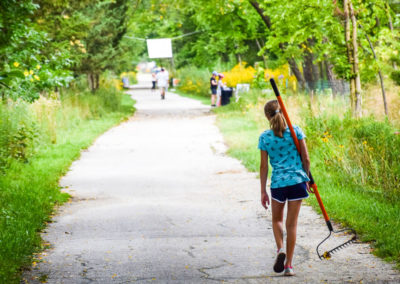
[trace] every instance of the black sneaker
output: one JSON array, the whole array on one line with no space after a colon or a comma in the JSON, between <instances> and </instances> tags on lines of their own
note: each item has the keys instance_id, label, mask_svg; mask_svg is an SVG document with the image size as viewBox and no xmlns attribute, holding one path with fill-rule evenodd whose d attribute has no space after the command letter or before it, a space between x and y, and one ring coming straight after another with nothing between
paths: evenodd
<instances>
[{"instance_id":1,"label":"black sneaker","mask_svg":"<svg viewBox=\"0 0 400 284\"><path fill-rule=\"evenodd\" d=\"M278 253L275 260L275 265L274 263L273 269L276 273L280 273L284 271L284 263L286 256L286 255L281 248Z\"/></svg>"}]
</instances>

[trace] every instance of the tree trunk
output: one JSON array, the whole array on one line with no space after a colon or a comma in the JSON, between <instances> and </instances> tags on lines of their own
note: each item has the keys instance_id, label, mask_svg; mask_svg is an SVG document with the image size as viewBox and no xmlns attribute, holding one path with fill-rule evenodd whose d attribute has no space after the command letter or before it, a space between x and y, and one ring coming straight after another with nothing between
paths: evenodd
<instances>
[{"instance_id":1,"label":"tree trunk","mask_svg":"<svg viewBox=\"0 0 400 284\"><path fill-rule=\"evenodd\" d=\"M99 74L95 74L95 90L98 90L99 88L99 81L100 77Z\"/></svg>"},{"instance_id":2,"label":"tree trunk","mask_svg":"<svg viewBox=\"0 0 400 284\"><path fill-rule=\"evenodd\" d=\"M388 3L386 1L386 11L388 18L388 24L390 29L393 35L394 32L394 29L392 19L390 12L390 7ZM397 66L396 62L393 62L393 66L394 70L397 70Z\"/></svg>"},{"instance_id":3,"label":"tree trunk","mask_svg":"<svg viewBox=\"0 0 400 284\"><path fill-rule=\"evenodd\" d=\"M326 60L325 61L325 68L327 79L332 90L332 94L334 98L335 98L338 92L337 80L335 75L333 71L333 65L330 61Z\"/></svg>"},{"instance_id":4,"label":"tree trunk","mask_svg":"<svg viewBox=\"0 0 400 284\"><path fill-rule=\"evenodd\" d=\"M380 67L378 67L378 72L381 88L383 98L385 115L388 117L389 114L388 111L387 101L385 91L384 83L382 73ZM375 61L378 63L377 55L376 54L372 43L367 33L364 31L366 38L372 51ZM361 29L363 28L361 24L359 24L359 25Z\"/></svg>"},{"instance_id":5,"label":"tree trunk","mask_svg":"<svg viewBox=\"0 0 400 284\"><path fill-rule=\"evenodd\" d=\"M1 94L2 101L3 105L7 105L7 100L5 96L5 92L3 91Z\"/></svg>"},{"instance_id":6,"label":"tree trunk","mask_svg":"<svg viewBox=\"0 0 400 284\"><path fill-rule=\"evenodd\" d=\"M315 56L312 54L311 53L312 59L312 66L311 64L312 69L312 73L314 89L316 91L318 88L318 84L320 77L321 71L320 73L319 64L315 64Z\"/></svg>"},{"instance_id":7,"label":"tree trunk","mask_svg":"<svg viewBox=\"0 0 400 284\"><path fill-rule=\"evenodd\" d=\"M315 88L313 77L313 70L312 54L308 52L307 51L304 57L303 68L304 79L305 79L308 90L312 93L314 92Z\"/></svg>"},{"instance_id":8,"label":"tree trunk","mask_svg":"<svg viewBox=\"0 0 400 284\"><path fill-rule=\"evenodd\" d=\"M357 18L356 20L354 9L351 0L349 0L349 7L351 16L352 26L352 34L353 56L353 67L355 79L355 113L357 117L361 117L362 115L362 96L361 81L359 67L358 51L357 30Z\"/></svg>"},{"instance_id":9,"label":"tree trunk","mask_svg":"<svg viewBox=\"0 0 400 284\"><path fill-rule=\"evenodd\" d=\"M303 76L300 71L295 60L292 58L288 58L288 63L300 86L300 90L305 88L305 82ZM259 3L256 1L251 0L250 3L255 9L269 30L272 28L270 18L269 16L264 14L264 10L260 7ZM283 44L281 43L279 46L281 50L285 49Z\"/></svg>"},{"instance_id":10,"label":"tree trunk","mask_svg":"<svg viewBox=\"0 0 400 284\"><path fill-rule=\"evenodd\" d=\"M265 23L269 30L271 30L271 22L269 16L268 16L264 14L264 10L260 7L258 2L256 1L250 1L250 3L255 9L262 19L264 23Z\"/></svg>"},{"instance_id":11,"label":"tree trunk","mask_svg":"<svg viewBox=\"0 0 400 284\"><path fill-rule=\"evenodd\" d=\"M264 51L261 56L262 56L264 64L264 68L268 67L267 66L267 62L266 58L264 54ZM262 47L258 39L256 37L255 41L256 39L256 43L260 51L262 50Z\"/></svg>"},{"instance_id":12,"label":"tree trunk","mask_svg":"<svg viewBox=\"0 0 400 284\"><path fill-rule=\"evenodd\" d=\"M300 89L303 90L305 89L305 80L303 76L303 75L298 67L296 61L292 58L288 60L289 65L292 72L295 76L299 85Z\"/></svg>"},{"instance_id":13,"label":"tree trunk","mask_svg":"<svg viewBox=\"0 0 400 284\"><path fill-rule=\"evenodd\" d=\"M343 3L344 9L343 9L345 21L345 39L347 52L348 62L351 66L351 73L349 77L350 85L350 96L351 108L354 113L355 105L355 82L354 73L353 56L351 40L350 22L349 9L348 0L344 0Z\"/></svg>"},{"instance_id":14,"label":"tree trunk","mask_svg":"<svg viewBox=\"0 0 400 284\"><path fill-rule=\"evenodd\" d=\"M237 59L239 64L243 64L242 63L241 55L239 54L237 54Z\"/></svg>"},{"instance_id":15,"label":"tree trunk","mask_svg":"<svg viewBox=\"0 0 400 284\"><path fill-rule=\"evenodd\" d=\"M93 92L94 90L94 86L93 75L92 73L88 73L87 76L89 89Z\"/></svg>"},{"instance_id":16,"label":"tree trunk","mask_svg":"<svg viewBox=\"0 0 400 284\"><path fill-rule=\"evenodd\" d=\"M99 74L93 73L89 73L87 74L88 78L88 82L89 88L91 91L91 92L95 92L99 87Z\"/></svg>"}]
</instances>

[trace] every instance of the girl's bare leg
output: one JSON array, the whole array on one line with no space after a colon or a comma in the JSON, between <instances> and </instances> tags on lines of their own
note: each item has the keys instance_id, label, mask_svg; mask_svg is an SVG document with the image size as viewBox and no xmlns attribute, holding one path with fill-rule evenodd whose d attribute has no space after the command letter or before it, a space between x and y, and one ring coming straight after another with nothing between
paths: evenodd
<instances>
[{"instance_id":1,"label":"girl's bare leg","mask_svg":"<svg viewBox=\"0 0 400 284\"><path fill-rule=\"evenodd\" d=\"M274 236L278 250L282 248L283 246L283 219L285 203L280 203L275 200L272 199L271 204L272 202L272 223Z\"/></svg>"},{"instance_id":2,"label":"girl's bare leg","mask_svg":"<svg viewBox=\"0 0 400 284\"><path fill-rule=\"evenodd\" d=\"M288 207L286 223L287 239L286 259L286 263L285 266L292 266L292 261L295 247L297 230L297 225L298 217L301 206L302 200L298 200L294 201L288 201Z\"/></svg>"}]
</instances>

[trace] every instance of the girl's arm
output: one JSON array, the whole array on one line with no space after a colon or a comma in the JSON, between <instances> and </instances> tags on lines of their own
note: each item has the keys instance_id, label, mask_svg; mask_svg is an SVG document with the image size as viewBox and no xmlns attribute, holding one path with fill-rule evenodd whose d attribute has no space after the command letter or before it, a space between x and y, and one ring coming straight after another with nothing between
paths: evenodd
<instances>
[{"instance_id":1,"label":"girl's arm","mask_svg":"<svg viewBox=\"0 0 400 284\"><path fill-rule=\"evenodd\" d=\"M260 150L260 154L261 152L260 172L261 193L261 200L262 206L266 209L268 209L269 201L269 197L266 191L266 187L268 174L268 153L265 151Z\"/></svg>"},{"instance_id":2,"label":"girl's arm","mask_svg":"<svg viewBox=\"0 0 400 284\"><path fill-rule=\"evenodd\" d=\"M308 151L306 144L305 139L301 139L300 141L299 139L300 149L300 154L303 166L303 167L308 177L310 174L310 161ZM306 184L307 186L307 191L311 193L313 193L312 189L311 191L310 188L308 181Z\"/></svg>"},{"instance_id":3,"label":"girl's arm","mask_svg":"<svg viewBox=\"0 0 400 284\"><path fill-rule=\"evenodd\" d=\"M300 154L304 170L305 170L308 176L309 176L310 166L310 161L308 151L306 144L305 139L301 139L300 141L299 139L300 149Z\"/></svg>"}]
</instances>

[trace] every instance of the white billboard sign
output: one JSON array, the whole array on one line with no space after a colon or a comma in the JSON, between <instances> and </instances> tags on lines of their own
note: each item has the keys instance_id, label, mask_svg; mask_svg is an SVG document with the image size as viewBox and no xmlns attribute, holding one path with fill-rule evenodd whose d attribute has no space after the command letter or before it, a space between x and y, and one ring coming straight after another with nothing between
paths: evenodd
<instances>
[{"instance_id":1,"label":"white billboard sign","mask_svg":"<svg viewBox=\"0 0 400 284\"><path fill-rule=\"evenodd\" d=\"M165 38L163 39L147 39L147 44L148 54L149 58L172 58L172 46L171 39L169 38Z\"/></svg>"}]
</instances>

